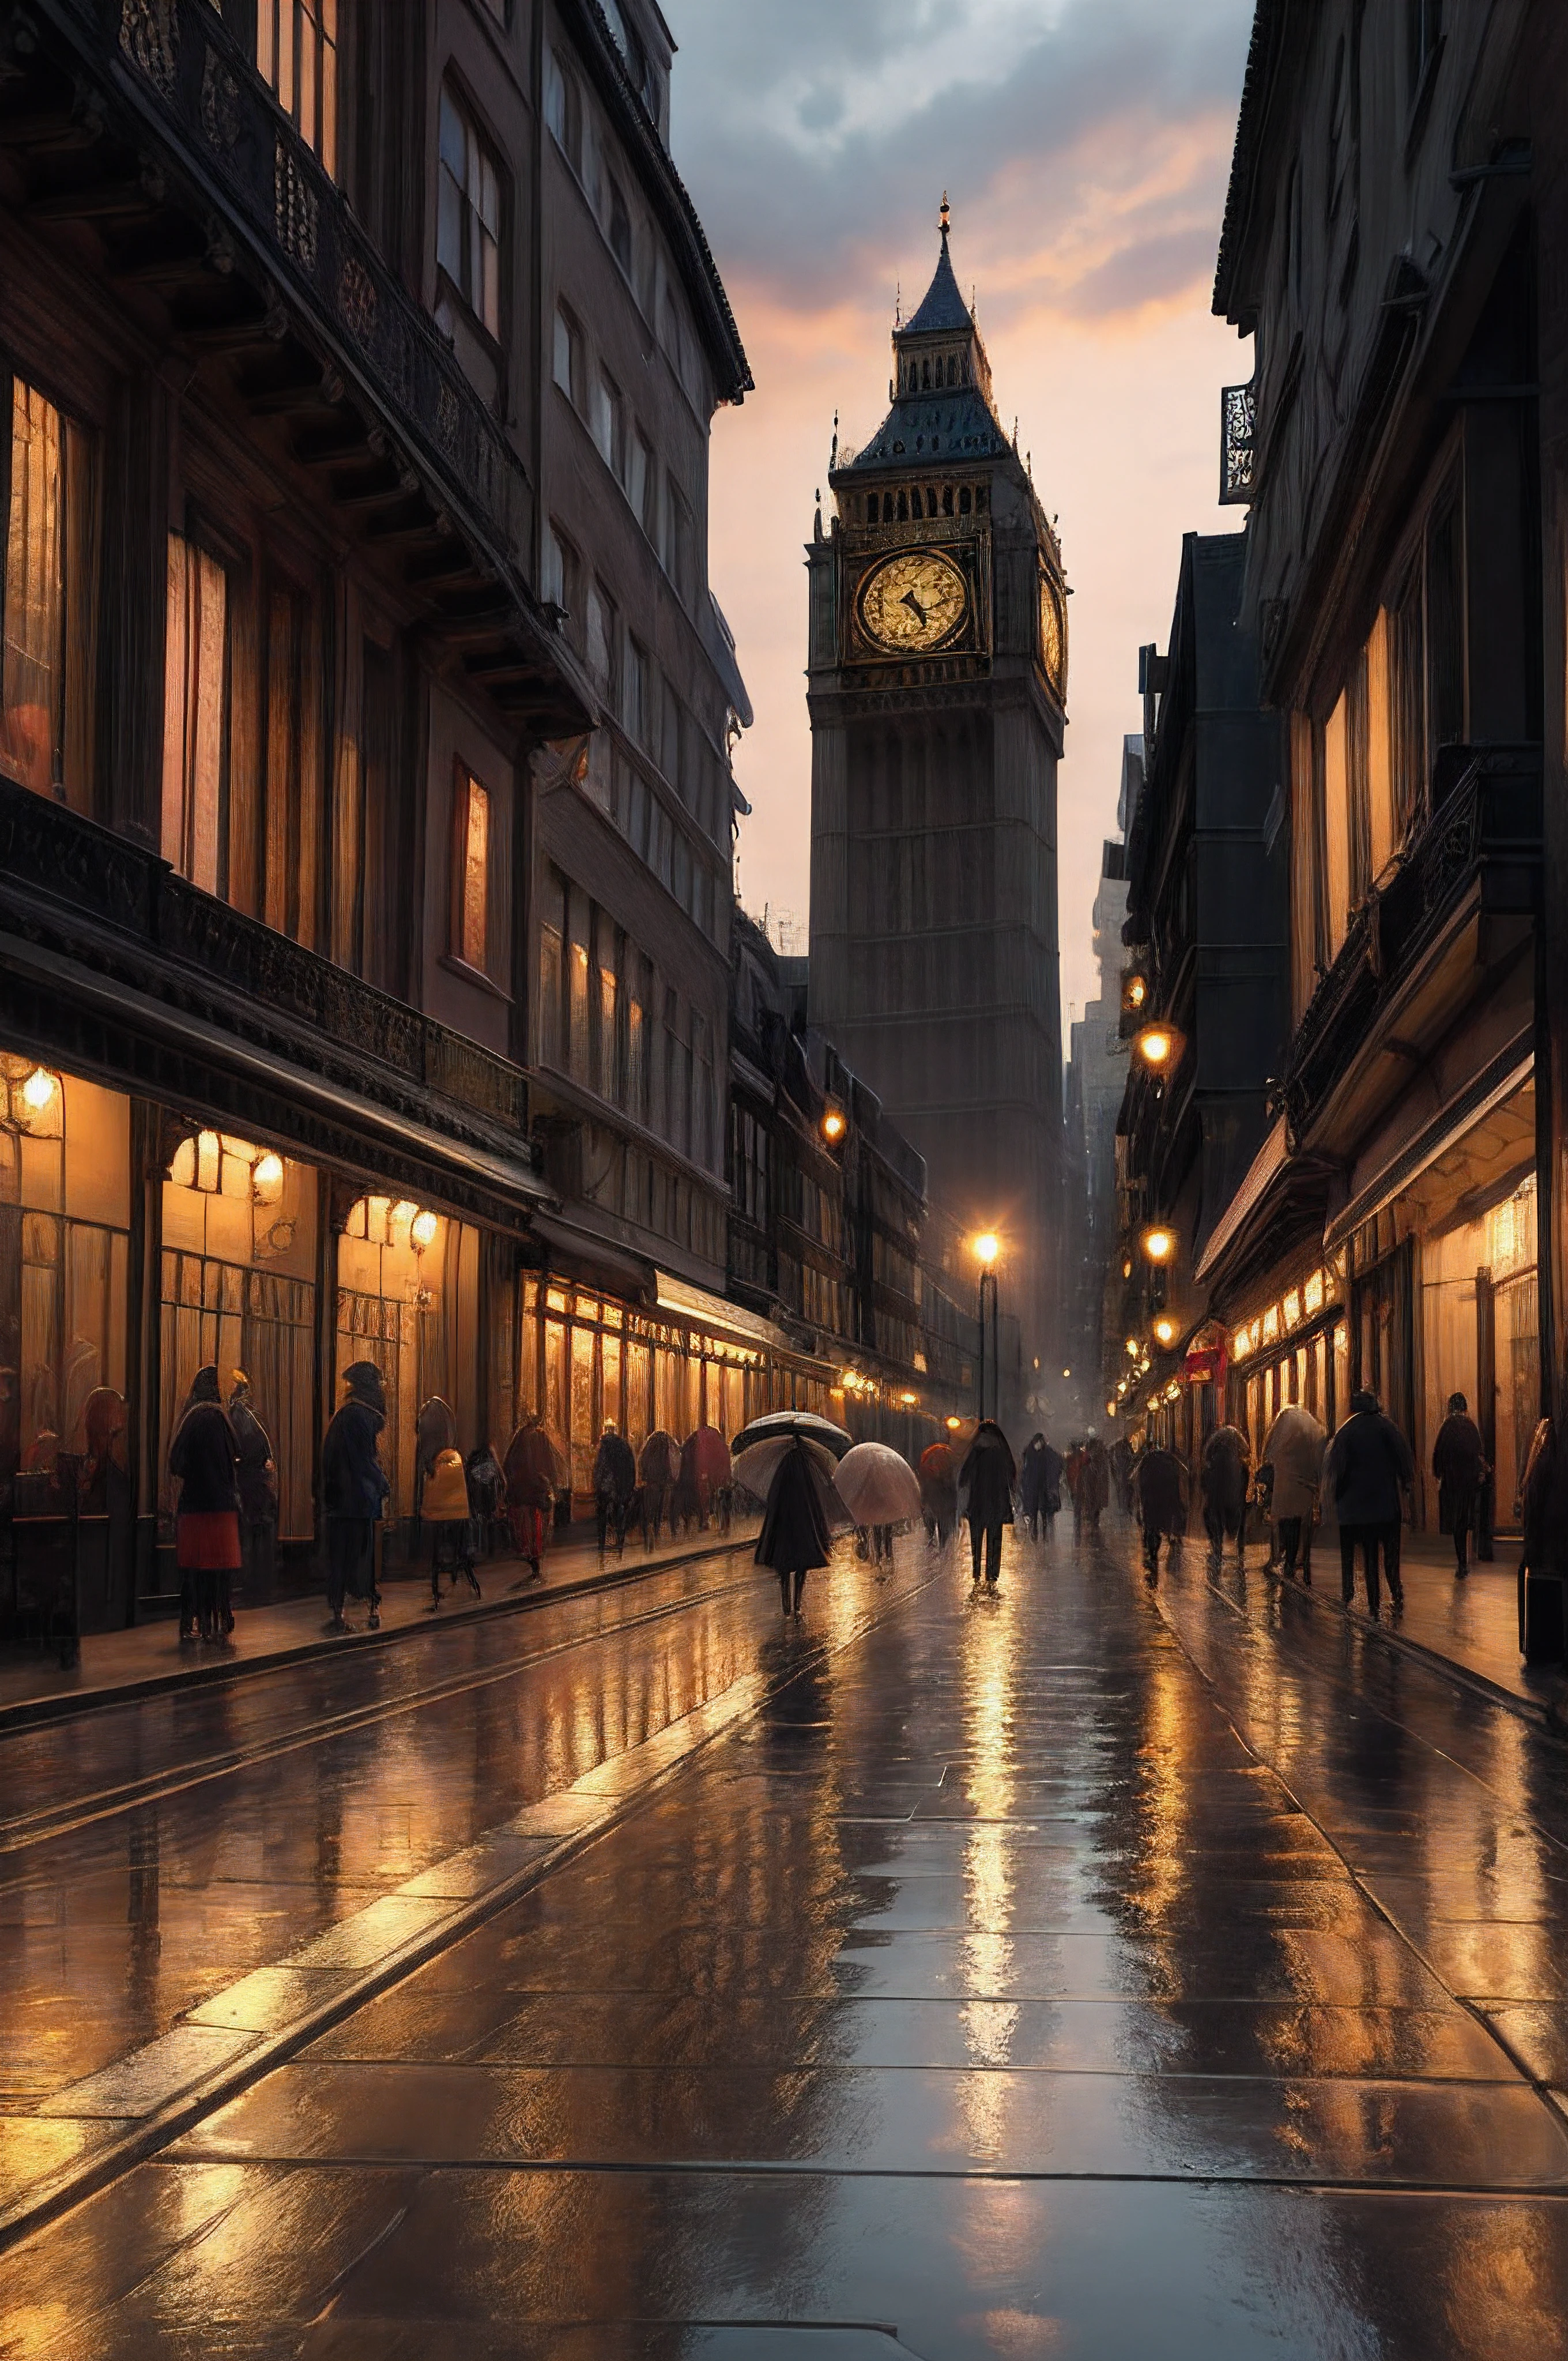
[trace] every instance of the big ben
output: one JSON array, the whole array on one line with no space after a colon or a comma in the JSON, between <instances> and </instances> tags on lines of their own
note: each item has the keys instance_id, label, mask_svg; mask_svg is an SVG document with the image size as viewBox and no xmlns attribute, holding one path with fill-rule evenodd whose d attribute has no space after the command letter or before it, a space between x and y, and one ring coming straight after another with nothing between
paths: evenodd
<instances>
[{"instance_id":1,"label":"big ben","mask_svg":"<svg viewBox=\"0 0 1568 2361\"><path fill-rule=\"evenodd\" d=\"M937 271L919 307L894 330L889 412L861 451L834 456L831 524L807 545L810 594L808 699L813 738L809 1014L927 1159L930 1196L964 1224L1003 1239L1003 1312L1017 1315L1025 1371L1054 1350L1060 1191L1061 1082L1058 923L1057 775L1066 717L1066 589L1058 544L1024 463L996 415L984 344L953 273L945 200Z\"/></svg>"}]
</instances>

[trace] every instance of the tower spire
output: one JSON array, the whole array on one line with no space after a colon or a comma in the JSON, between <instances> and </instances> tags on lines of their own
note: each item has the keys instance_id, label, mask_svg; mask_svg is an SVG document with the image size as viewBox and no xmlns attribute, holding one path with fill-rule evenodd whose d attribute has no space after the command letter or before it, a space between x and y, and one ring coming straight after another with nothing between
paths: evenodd
<instances>
[{"instance_id":1,"label":"tower spire","mask_svg":"<svg viewBox=\"0 0 1568 2361\"><path fill-rule=\"evenodd\" d=\"M941 201L939 224L941 235L944 240L948 237L949 227L949 204L947 191L944 190Z\"/></svg>"}]
</instances>

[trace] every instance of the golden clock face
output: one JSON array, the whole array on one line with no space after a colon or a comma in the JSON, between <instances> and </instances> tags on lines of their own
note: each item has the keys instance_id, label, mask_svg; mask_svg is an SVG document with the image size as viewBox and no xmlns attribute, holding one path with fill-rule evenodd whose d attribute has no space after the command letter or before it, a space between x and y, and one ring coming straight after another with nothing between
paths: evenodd
<instances>
[{"instance_id":1,"label":"golden clock face","mask_svg":"<svg viewBox=\"0 0 1568 2361\"><path fill-rule=\"evenodd\" d=\"M970 609L967 578L958 566L937 551L924 550L899 554L878 566L864 577L859 592L859 612L863 630L874 643L894 653L915 653L936 650L954 638Z\"/></svg>"},{"instance_id":2,"label":"golden clock face","mask_svg":"<svg viewBox=\"0 0 1568 2361\"><path fill-rule=\"evenodd\" d=\"M1066 635L1065 618L1058 592L1048 577L1042 576L1040 583L1040 620L1042 662L1047 677L1059 697L1066 691Z\"/></svg>"}]
</instances>

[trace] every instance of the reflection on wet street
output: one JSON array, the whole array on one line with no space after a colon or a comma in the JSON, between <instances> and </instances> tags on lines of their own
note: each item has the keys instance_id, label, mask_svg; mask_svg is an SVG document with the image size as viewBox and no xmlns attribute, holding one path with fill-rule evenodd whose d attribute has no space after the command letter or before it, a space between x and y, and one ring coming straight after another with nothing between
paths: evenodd
<instances>
[{"instance_id":1,"label":"reflection on wet street","mask_svg":"<svg viewBox=\"0 0 1568 2361\"><path fill-rule=\"evenodd\" d=\"M446 1653L304 1675L31 1738L3 1808L60 1792L71 1824L11 1851L5 1891L6 2174L26 2172L29 2143L86 2135L60 2095L140 2043L198 2031L189 2013L215 1991L437 1874L444 1858L734 1689L749 1710L654 1785L605 1833L0 2261L0 2353L21 2355L595 2356L1033 2356L1424 2361L1553 2352L1568 2312L1568 1755L1524 1719L1253 1577L1214 1588L1195 1551L1151 1598L1120 1534L1101 1544L1008 1545L1000 1597L973 1598L954 1557L935 1583L923 1543L904 1541L891 1586L846 1557L809 1598L804 1642L779 1637L775 1593L732 1561L557 1614L522 1639L494 1628L455 1634ZM178 1760L182 1775L125 1811L93 1797Z\"/></svg>"}]
</instances>

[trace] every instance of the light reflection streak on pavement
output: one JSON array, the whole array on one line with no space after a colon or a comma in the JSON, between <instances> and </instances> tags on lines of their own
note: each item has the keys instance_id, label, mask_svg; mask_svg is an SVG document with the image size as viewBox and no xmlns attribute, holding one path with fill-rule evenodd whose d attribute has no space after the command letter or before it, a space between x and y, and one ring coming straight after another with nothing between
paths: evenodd
<instances>
[{"instance_id":1,"label":"light reflection streak on pavement","mask_svg":"<svg viewBox=\"0 0 1568 2361\"><path fill-rule=\"evenodd\" d=\"M60 2224L0 2260L0 2353L372 2355L588 2355L1033 2356L1251 2361L1259 2354L1373 2361L1522 2360L1557 2348L1568 2306L1568 2139L1552 2089L1568 2083L1568 1870L1563 1751L1514 1717L1355 1633L1257 1590L1242 1617L1188 1561L1151 1600L1118 1536L1101 1547L1009 1548L1000 1599L973 1601L959 1567L854 1638L866 1575L847 1565L817 1595L819 1628L839 1645L643 1806L525 1896ZM645 1632L609 1657L603 1696L567 1698L576 1747L635 1730L667 1670L638 1672ZM726 1617L702 1609L690 1659L777 1674L789 1658L765 1612L729 1642ZM444 1732L467 1795L518 1750L516 1718L505 1741ZM395 1793L440 1770L435 1746L386 1773ZM365 1813L389 1811L379 1758L359 1763ZM925 1575L924 1549L904 1543L899 1581Z\"/></svg>"}]
</instances>

